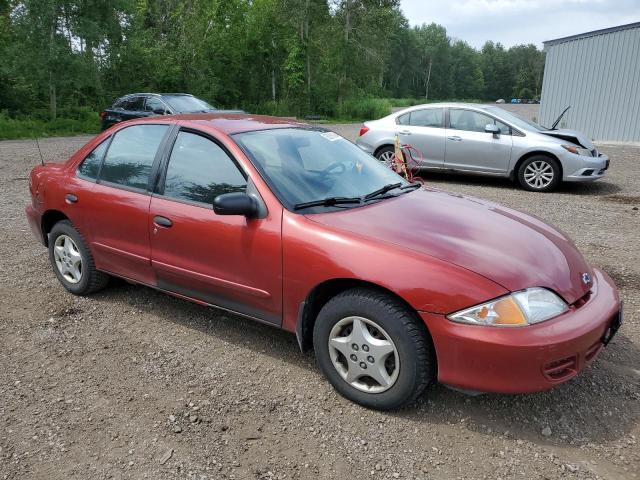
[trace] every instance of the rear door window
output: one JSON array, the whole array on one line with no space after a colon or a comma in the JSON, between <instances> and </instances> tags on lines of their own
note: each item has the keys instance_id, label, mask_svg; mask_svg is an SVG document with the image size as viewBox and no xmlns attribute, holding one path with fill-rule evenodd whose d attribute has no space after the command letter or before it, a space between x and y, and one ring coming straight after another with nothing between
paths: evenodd
<instances>
[{"instance_id":1,"label":"rear door window","mask_svg":"<svg viewBox=\"0 0 640 480\"><path fill-rule=\"evenodd\" d=\"M149 180L154 160L159 147L168 129L168 125L136 125L124 129L117 132L110 146L103 165L100 176L101 181L136 189L146 190Z\"/></svg>"},{"instance_id":2,"label":"rear door window","mask_svg":"<svg viewBox=\"0 0 640 480\"><path fill-rule=\"evenodd\" d=\"M444 109L440 108L429 108L427 109L416 110L411 112L410 125L417 126L441 128L443 127Z\"/></svg>"}]
</instances>

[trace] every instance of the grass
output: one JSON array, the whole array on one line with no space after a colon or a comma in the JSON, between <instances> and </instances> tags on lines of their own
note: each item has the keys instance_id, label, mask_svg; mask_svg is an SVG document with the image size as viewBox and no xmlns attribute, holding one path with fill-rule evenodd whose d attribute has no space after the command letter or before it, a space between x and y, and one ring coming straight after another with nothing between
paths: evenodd
<instances>
[{"instance_id":1,"label":"grass","mask_svg":"<svg viewBox=\"0 0 640 480\"><path fill-rule=\"evenodd\" d=\"M54 136L69 136L73 135L98 133L100 130L100 119L97 113L93 112L85 112L80 115L74 115L75 118L61 117L51 120L47 120L35 117L26 117L12 118L5 114L0 113L0 140L5 140L27 138L38 138Z\"/></svg>"}]
</instances>

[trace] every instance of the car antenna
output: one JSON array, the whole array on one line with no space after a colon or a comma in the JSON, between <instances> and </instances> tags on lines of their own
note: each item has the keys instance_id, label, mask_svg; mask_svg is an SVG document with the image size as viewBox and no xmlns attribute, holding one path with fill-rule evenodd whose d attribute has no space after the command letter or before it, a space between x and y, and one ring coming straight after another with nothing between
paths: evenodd
<instances>
[{"instance_id":1,"label":"car antenna","mask_svg":"<svg viewBox=\"0 0 640 480\"><path fill-rule=\"evenodd\" d=\"M41 150L39 144L38 138L36 135L35 138L36 143L40 158L42 166L43 164L43 167L45 163L44 162Z\"/></svg>"}]
</instances>

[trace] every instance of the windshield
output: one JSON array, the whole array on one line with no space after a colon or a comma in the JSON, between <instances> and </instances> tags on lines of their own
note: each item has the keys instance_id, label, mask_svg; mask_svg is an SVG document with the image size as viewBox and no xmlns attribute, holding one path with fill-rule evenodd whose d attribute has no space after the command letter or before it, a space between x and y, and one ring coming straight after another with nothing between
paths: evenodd
<instances>
[{"instance_id":1,"label":"windshield","mask_svg":"<svg viewBox=\"0 0 640 480\"><path fill-rule=\"evenodd\" d=\"M489 112L494 114L511 123L515 126L520 128L527 129L533 128L539 131L544 131L548 130L548 129L530 120L522 118L504 109L498 107L490 106L485 109Z\"/></svg>"},{"instance_id":2,"label":"windshield","mask_svg":"<svg viewBox=\"0 0 640 480\"><path fill-rule=\"evenodd\" d=\"M206 102L195 97L186 95L165 95L162 97L177 113L189 113L206 111L210 110L214 110L216 109Z\"/></svg>"},{"instance_id":3,"label":"windshield","mask_svg":"<svg viewBox=\"0 0 640 480\"><path fill-rule=\"evenodd\" d=\"M304 203L330 198L343 200L363 197L387 185L399 183L398 189L410 184L407 181L347 140L332 132L320 129L284 128L249 132L232 135L234 139L252 160L274 192L286 208L292 210ZM346 204L317 206L313 211L324 211L328 208L336 209L357 207L362 203L353 201Z\"/></svg>"}]
</instances>

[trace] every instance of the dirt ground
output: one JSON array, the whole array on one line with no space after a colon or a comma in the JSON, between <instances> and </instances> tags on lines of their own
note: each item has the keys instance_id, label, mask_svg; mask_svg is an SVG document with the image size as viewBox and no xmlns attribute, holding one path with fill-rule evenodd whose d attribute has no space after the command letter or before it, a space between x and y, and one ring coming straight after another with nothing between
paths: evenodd
<instances>
[{"instance_id":1,"label":"dirt ground","mask_svg":"<svg viewBox=\"0 0 640 480\"><path fill-rule=\"evenodd\" d=\"M397 412L383 413L366 410L339 397L322 377L311 354L300 354L294 336L253 322L166 296L150 289L120 282L89 298L77 298L65 292L52 273L45 249L33 239L22 210L28 201L27 174L40 160L33 141L0 141L0 202L3 214L0 253L0 479L319 479L476 479L639 478L640 467L640 147L600 146L613 160L607 178L589 185L569 185L552 194L526 193L505 180L428 174L427 183L447 190L488 198L539 216L570 234L589 261L609 272L620 286L626 310L625 325L594 365L577 378L549 392L514 396L489 394L471 397L434 384L413 407ZM40 141L45 159L63 160L88 140L88 136ZM339 125L335 129L353 140L358 125Z\"/></svg>"}]
</instances>

